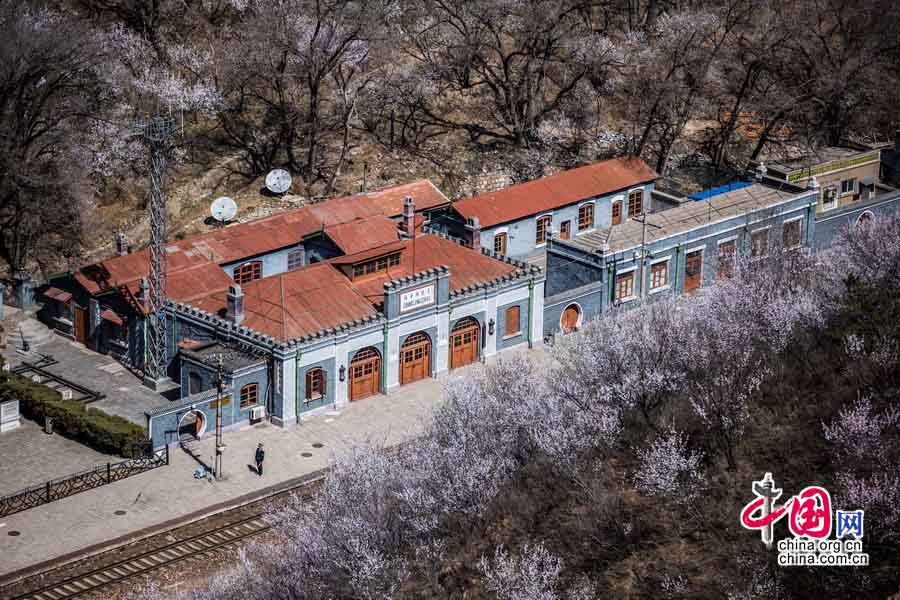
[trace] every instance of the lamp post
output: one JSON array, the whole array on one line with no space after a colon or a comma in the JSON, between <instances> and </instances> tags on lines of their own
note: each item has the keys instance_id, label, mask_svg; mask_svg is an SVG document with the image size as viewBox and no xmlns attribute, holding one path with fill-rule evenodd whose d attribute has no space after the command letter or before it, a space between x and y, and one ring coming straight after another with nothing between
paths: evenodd
<instances>
[{"instance_id":1,"label":"lamp post","mask_svg":"<svg viewBox=\"0 0 900 600\"><path fill-rule=\"evenodd\" d=\"M215 451L215 460L214 473L217 480L225 479L222 465L223 459L223 454L225 447L223 443L222 418L222 406L223 394L225 387L225 382L222 356L220 354L217 359L216 384L217 389L216 412L216 428Z\"/></svg>"}]
</instances>

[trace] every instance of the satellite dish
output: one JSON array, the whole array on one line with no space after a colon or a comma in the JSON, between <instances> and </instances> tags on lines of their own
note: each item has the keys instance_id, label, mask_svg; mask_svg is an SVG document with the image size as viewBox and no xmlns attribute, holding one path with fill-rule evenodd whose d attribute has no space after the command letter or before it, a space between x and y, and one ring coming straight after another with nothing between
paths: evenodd
<instances>
[{"instance_id":1,"label":"satellite dish","mask_svg":"<svg viewBox=\"0 0 900 600\"><path fill-rule=\"evenodd\" d=\"M237 206L235 202L232 198L223 196L214 200L210 206L210 211L213 218L218 222L223 223L231 220L236 216L237 210Z\"/></svg>"},{"instance_id":2,"label":"satellite dish","mask_svg":"<svg viewBox=\"0 0 900 600\"><path fill-rule=\"evenodd\" d=\"M284 193L290 188L292 181L290 173L284 169L273 169L266 177L265 183L267 189L274 194L280 194Z\"/></svg>"}]
</instances>

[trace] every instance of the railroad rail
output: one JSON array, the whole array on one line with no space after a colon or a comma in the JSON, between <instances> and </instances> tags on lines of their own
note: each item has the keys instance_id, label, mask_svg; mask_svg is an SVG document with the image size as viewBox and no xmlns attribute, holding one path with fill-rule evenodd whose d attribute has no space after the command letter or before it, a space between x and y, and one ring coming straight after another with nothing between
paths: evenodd
<instances>
[{"instance_id":1,"label":"railroad rail","mask_svg":"<svg viewBox=\"0 0 900 600\"><path fill-rule=\"evenodd\" d=\"M271 529L259 514L167 545L51 584L37 590L13 597L13 600L59 600L77 597L169 565L210 554L224 547Z\"/></svg>"}]
</instances>

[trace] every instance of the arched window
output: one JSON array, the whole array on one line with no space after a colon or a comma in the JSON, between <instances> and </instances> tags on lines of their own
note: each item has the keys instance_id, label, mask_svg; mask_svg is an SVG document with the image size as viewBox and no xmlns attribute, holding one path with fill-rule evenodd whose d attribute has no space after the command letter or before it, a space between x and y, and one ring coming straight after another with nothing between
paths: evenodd
<instances>
[{"instance_id":1,"label":"arched window","mask_svg":"<svg viewBox=\"0 0 900 600\"><path fill-rule=\"evenodd\" d=\"M643 214L643 209L644 193L642 189L636 189L629 192L628 199L628 217L634 217Z\"/></svg>"},{"instance_id":2,"label":"arched window","mask_svg":"<svg viewBox=\"0 0 900 600\"><path fill-rule=\"evenodd\" d=\"M314 368L307 371L306 376L306 381L305 402L314 402L325 398L327 394L327 373L321 368Z\"/></svg>"},{"instance_id":3,"label":"arched window","mask_svg":"<svg viewBox=\"0 0 900 600\"><path fill-rule=\"evenodd\" d=\"M494 237L494 253L498 255L506 255L507 251L507 233L497 233Z\"/></svg>"},{"instance_id":4,"label":"arched window","mask_svg":"<svg viewBox=\"0 0 900 600\"><path fill-rule=\"evenodd\" d=\"M578 220L578 228L580 232L587 229L593 228L594 224L594 202L584 204L579 207Z\"/></svg>"},{"instance_id":5,"label":"arched window","mask_svg":"<svg viewBox=\"0 0 900 600\"><path fill-rule=\"evenodd\" d=\"M191 395L199 393L202 391L202 377L196 372L191 372L189 375L189 394Z\"/></svg>"},{"instance_id":6,"label":"arched window","mask_svg":"<svg viewBox=\"0 0 900 600\"><path fill-rule=\"evenodd\" d=\"M552 224L552 215L546 215L537 218L536 225L536 233L535 244L542 244L546 242L547 236L548 233Z\"/></svg>"},{"instance_id":7,"label":"arched window","mask_svg":"<svg viewBox=\"0 0 900 600\"><path fill-rule=\"evenodd\" d=\"M867 225L874 221L874 214L870 211L867 210L860 214L856 222L856 226L859 227Z\"/></svg>"},{"instance_id":8,"label":"arched window","mask_svg":"<svg viewBox=\"0 0 900 600\"><path fill-rule=\"evenodd\" d=\"M246 409L252 407L258 404L259 398L258 384L254 383L242 386L240 390L240 409Z\"/></svg>"},{"instance_id":9,"label":"arched window","mask_svg":"<svg viewBox=\"0 0 900 600\"><path fill-rule=\"evenodd\" d=\"M249 261L234 268L234 280L237 284L242 285L261 278L262 268L262 261Z\"/></svg>"},{"instance_id":10,"label":"arched window","mask_svg":"<svg viewBox=\"0 0 900 600\"><path fill-rule=\"evenodd\" d=\"M581 314L581 309L579 305L574 303L566 307L561 316L561 329L564 334L570 333L576 331L579 325Z\"/></svg>"}]
</instances>

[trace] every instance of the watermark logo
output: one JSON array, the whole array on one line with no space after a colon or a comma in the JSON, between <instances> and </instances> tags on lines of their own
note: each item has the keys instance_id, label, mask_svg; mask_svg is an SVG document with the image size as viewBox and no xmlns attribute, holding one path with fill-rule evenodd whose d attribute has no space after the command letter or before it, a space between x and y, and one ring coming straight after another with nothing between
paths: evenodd
<instances>
[{"instance_id":1,"label":"watermark logo","mask_svg":"<svg viewBox=\"0 0 900 600\"><path fill-rule=\"evenodd\" d=\"M761 480L753 482L752 489L755 499L749 502L740 513L740 521L745 528L760 532L762 542L770 550L774 544L774 524L787 516L789 529L793 536L778 541L777 545L779 566L867 566L869 556L862 552L864 510L849 511L836 510L832 519L832 507L830 494L825 488L818 486L809 486L779 505L775 502L783 495L782 489L777 489L771 473L766 473ZM836 531L834 539L830 539L833 527Z\"/></svg>"}]
</instances>

